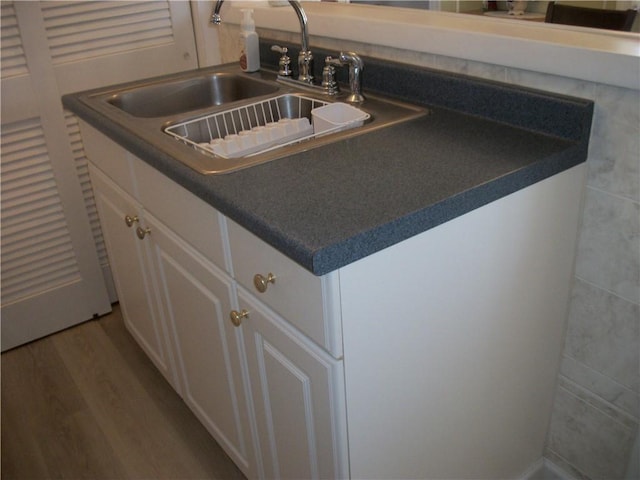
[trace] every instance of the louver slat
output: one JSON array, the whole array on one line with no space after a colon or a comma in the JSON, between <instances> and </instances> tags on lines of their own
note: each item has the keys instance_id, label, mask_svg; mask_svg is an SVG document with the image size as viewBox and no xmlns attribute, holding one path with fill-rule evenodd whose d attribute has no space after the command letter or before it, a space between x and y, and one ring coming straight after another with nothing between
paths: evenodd
<instances>
[{"instance_id":1,"label":"louver slat","mask_svg":"<svg viewBox=\"0 0 640 480\"><path fill-rule=\"evenodd\" d=\"M52 289L79 280L78 267L50 163L48 157L43 131L37 118L3 125L2 144L2 172L1 184L3 195L2 207L1 256L2 280L2 305L7 304L28 296Z\"/></svg>"},{"instance_id":2,"label":"louver slat","mask_svg":"<svg viewBox=\"0 0 640 480\"><path fill-rule=\"evenodd\" d=\"M151 2L43 2L43 14L53 62L56 64L82 60L134 50L173 43L173 29L168 2L155 1Z\"/></svg>"},{"instance_id":3,"label":"louver slat","mask_svg":"<svg viewBox=\"0 0 640 480\"><path fill-rule=\"evenodd\" d=\"M68 24L61 21L65 19L58 19L55 23L59 24L54 26L52 21L48 28L48 38L53 39L59 37L81 33L88 32L95 29L103 29L116 28L131 24L141 24L148 23L159 20L167 20L167 13L163 10L150 10L138 13L131 13L130 15L121 17L99 17L94 20L85 19L84 23L78 24Z\"/></svg>"},{"instance_id":4,"label":"louver slat","mask_svg":"<svg viewBox=\"0 0 640 480\"><path fill-rule=\"evenodd\" d=\"M75 39L73 43L65 43L61 45L55 45L55 41L52 40L51 49L57 64L60 60L71 61L85 59L102 55L111 54L121 50L126 50L137 49L155 46L168 43L167 38L171 33L170 27L163 30L159 25L149 30L140 30L136 29L132 32L124 32L117 36L113 36L111 31L108 36L99 37L97 32L91 32L92 37L83 38L83 35Z\"/></svg>"},{"instance_id":5,"label":"louver slat","mask_svg":"<svg viewBox=\"0 0 640 480\"><path fill-rule=\"evenodd\" d=\"M77 117L70 112L65 111L65 120L67 131L70 141L77 173L79 178L83 194L84 202L89 218L93 237L101 266L108 266L108 258L98 215L94 196L89 174L88 161L84 149Z\"/></svg>"},{"instance_id":6,"label":"louver slat","mask_svg":"<svg viewBox=\"0 0 640 480\"><path fill-rule=\"evenodd\" d=\"M89 21L109 17L115 17L166 9L167 5L166 2L150 1L52 1L41 1L44 18L54 26L62 25L71 23L64 18L76 18L81 16L85 21Z\"/></svg>"},{"instance_id":7,"label":"louver slat","mask_svg":"<svg viewBox=\"0 0 640 480\"><path fill-rule=\"evenodd\" d=\"M2 79L16 76L28 74L28 69L24 53L13 2L2 2L0 9L1 26L0 47L0 75Z\"/></svg>"},{"instance_id":8,"label":"louver slat","mask_svg":"<svg viewBox=\"0 0 640 480\"><path fill-rule=\"evenodd\" d=\"M120 23L108 26L94 25L87 29L69 28L73 33L66 33L58 31L51 33L57 33L58 35L49 37L49 44L52 49L59 52L63 49L70 49L72 45L79 43L90 42L96 44L101 44L109 40L122 43L122 37L127 38L135 38L135 35L144 32L156 32L155 36L171 35L171 24L169 20L165 18L161 18L155 19L145 18L144 21L136 22L129 20L125 23ZM69 36L74 35L74 42L69 44Z\"/></svg>"}]
</instances>

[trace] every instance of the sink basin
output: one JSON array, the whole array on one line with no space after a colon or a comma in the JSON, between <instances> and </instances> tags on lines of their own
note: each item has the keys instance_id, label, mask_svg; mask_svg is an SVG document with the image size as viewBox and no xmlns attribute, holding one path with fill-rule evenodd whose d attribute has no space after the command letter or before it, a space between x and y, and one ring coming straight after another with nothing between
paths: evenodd
<instances>
[{"instance_id":1,"label":"sink basin","mask_svg":"<svg viewBox=\"0 0 640 480\"><path fill-rule=\"evenodd\" d=\"M136 140L153 147L156 151L206 175L226 174L384 128L420 117L428 113L424 108L365 93L366 101L358 106L367 119L355 128L316 135L311 126L311 109L331 103L344 102L348 91L332 98L315 90L278 81L276 73L264 70L249 74L243 73L235 64L198 70L85 92L79 95L80 101ZM243 133L256 127L270 128L273 122L301 121L304 117L309 121L306 126L302 125L290 141L288 137L286 143L277 142L265 150L248 151L241 149L230 154L226 144L223 151L212 147L216 140ZM246 140L233 139L242 143Z\"/></svg>"},{"instance_id":2,"label":"sink basin","mask_svg":"<svg viewBox=\"0 0 640 480\"><path fill-rule=\"evenodd\" d=\"M106 101L133 116L146 118L167 116L243 100L274 93L278 90L277 86L266 82L237 74L223 73L214 73L208 75L164 83L147 85L116 93Z\"/></svg>"}]
</instances>

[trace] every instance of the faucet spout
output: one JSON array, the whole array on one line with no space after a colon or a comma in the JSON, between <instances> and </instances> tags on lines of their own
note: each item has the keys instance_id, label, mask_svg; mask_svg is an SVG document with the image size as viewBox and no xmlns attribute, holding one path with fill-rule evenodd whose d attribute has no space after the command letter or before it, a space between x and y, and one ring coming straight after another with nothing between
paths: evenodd
<instances>
[{"instance_id":1,"label":"faucet spout","mask_svg":"<svg viewBox=\"0 0 640 480\"><path fill-rule=\"evenodd\" d=\"M220 10L224 1L225 0L217 0L215 4L212 12L210 22L216 25L222 24L221 23L221 21Z\"/></svg>"},{"instance_id":2,"label":"faucet spout","mask_svg":"<svg viewBox=\"0 0 640 480\"><path fill-rule=\"evenodd\" d=\"M308 22L306 14L303 9L300 3L296 0L289 0L290 5L292 6L298 18L300 24L301 36L301 49L304 51L308 51Z\"/></svg>"},{"instance_id":3,"label":"faucet spout","mask_svg":"<svg viewBox=\"0 0 640 480\"><path fill-rule=\"evenodd\" d=\"M299 69L298 74L298 80L306 83L313 84L313 57L312 53L309 49L308 30L308 22L306 14L299 1L295 0L289 0L289 3L295 11L299 21L301 34L301 49L298 58L298 65Z\"/></svg>"},{"instance_id":4,"label":"faucet spout","mask_svg":"<svg viewBox=\"0 0 640 480\"><path fill-rule=\"evenodd\" d=\"M288 0L295 12L299 20L301 36L301 48L298 57L298 80L305 83L313 84L313 57L312 53L309 49L308 28L308 20L305 12L298 0ZM225 0L216 0L215 4L213 8L210 21L216 25L221 24L220 10Z\"/></svg>"}]
</instances>

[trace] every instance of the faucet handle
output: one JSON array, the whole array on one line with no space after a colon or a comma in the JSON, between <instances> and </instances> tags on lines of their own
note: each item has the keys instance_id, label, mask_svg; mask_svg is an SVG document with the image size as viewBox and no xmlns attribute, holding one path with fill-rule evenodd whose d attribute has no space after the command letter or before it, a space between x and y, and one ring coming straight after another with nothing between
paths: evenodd
<instances>
[{"instance_id":1,"label":"faucet handle","mask_svg":"<svg viewBox=\"0 0 640 480\"><path fill-rule=\"evenodd\" d=\"M334 67L338 66L343 66L344 64L345 63L338 58L335 58L331 56L327 56L325 59L325 66L330 66Z\"/></svg>"},{"instance_id":2,"label":"faucet handle","mask_svg":"<svg viewBox=\"0 0 640 480\"><path fill-rule=\"evenodd\" d=\"M292 71L290 66L291 62L290 57L287 55L288 51L288 47L282 47L278 45L273 45L270 50L277 52L281 54L279 61L279 68L278 75L282 77L292 77Z\"/></svg>"},{"instance_id":3,"label":"faucet handle","mask_svg":"<svg viewBox=\"0 0 640 480\"><path fill-rule=\"evenodd\" d=\"M339 59L328 56L325 59L325 65L323 69L322 80L322 86L325 92L329 95L334 95L338 94L339 90L338 84L335 78L335 67L344 65Z\"/></svg>"}]
</instances>

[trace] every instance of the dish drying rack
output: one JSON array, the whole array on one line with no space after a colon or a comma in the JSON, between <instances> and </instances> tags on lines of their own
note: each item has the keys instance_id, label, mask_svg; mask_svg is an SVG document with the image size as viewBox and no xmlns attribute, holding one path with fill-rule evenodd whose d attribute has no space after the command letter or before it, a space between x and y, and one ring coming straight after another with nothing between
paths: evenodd
<instances>
[{"instance_id":1,"label":"dish drying rack","mask_svg":"<svg viewBox=\"0 0 640 480\"><path fill-rule=\"evenodd\" d=\"M322 112L321 107L338 106L353 108L345 104L337 104L299 95L285 94L277 97L179 123L165 128L166 133L201 152L227 158L244 157L264 152L333 132L361 125L370 116L358 109L356 115L335 123L323 121L319 131L313 131L317 112Z\"/></svg>"}]
</instances>

